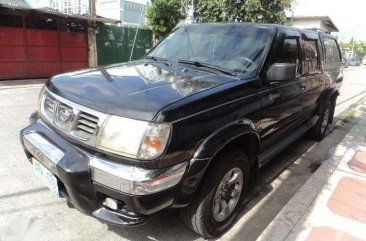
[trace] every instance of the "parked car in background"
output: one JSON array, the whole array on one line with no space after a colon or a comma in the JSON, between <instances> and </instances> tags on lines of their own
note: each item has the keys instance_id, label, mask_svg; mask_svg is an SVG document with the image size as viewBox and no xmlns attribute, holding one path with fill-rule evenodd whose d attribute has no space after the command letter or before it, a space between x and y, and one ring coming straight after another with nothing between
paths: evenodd
<instances>
[{"instance_id":1,"label":"parked car in background","mask_svg":"<svg viewBox=\"0 0 366 241\"><path fill-rule=\"evenodd\" d=\"M348 67L348 60L344 58L342 58L343 67L346 68Z\"/></svg>"},{"instance_id":2,"label":"parked car in background","mask_svg":"<svg viewBox=\"0 0 366 241\"><path fill-rule=\"evenodd\" d=\"M348 66L360 66L361 64L361 60L357 58L355 58L348 61Z\"/></svg>"},{"instance_id":3,"label":"parked car in background","mask_svg":"<svg viewBox=\"0 0 366 241\"><path fill-rule=\"evenodd\" d=\"M366 65L366 56L364 56L362 60L362 64L365 65Z\"/></svg>"},{"instance_id":4,"label":"parked car in background","mask_svg":"<svg viewBox=\"0 0 366 241\"><path fill-rule=\"evenodd\" d=\"M336 39L329 34L277 25L239 23L215 24L193 24L179 27L150 51L143 60L88 69L56 76L47 81L40 94L38 110L31 117L31 124L20 132L23 148L36 173L44 179L55 194L66 198L68 204L104 222L123 226L143 224L150 215L167 208L180 208L183 222L194 231L206 238L217 237L232 225L246 197L254 187L260 169L298 138L307 133L309 137L320 140L325 136L328 126L332 121L340 86L343 80L341 53Z\"/></svg>"}]
</instances>

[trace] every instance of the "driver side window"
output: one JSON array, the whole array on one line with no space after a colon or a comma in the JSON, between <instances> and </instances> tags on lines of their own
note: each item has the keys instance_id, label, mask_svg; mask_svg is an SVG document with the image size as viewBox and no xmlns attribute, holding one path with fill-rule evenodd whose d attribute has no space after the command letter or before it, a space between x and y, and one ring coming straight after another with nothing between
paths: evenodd
<instances>
[{"instance_id":1,"label":"driver side window","mask_svg":"<svg viewBox=\"0 0 366 241\"><path fill-rule=\"evenodd\" d=\"M297 73L301 74L300 73L301 69L300 60L300 48L299 39L295 38L286 38L283 43L281 47L279 48L278 53L275 59L274 63L292 63L297 65Z\"/></svg>"}]
</instances>

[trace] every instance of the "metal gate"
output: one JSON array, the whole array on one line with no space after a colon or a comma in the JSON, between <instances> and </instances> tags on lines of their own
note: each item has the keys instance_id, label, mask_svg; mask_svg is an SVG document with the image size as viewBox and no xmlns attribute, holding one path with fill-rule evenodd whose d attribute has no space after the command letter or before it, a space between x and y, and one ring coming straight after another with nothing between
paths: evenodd
<instances>
[{"instance_id":1,"label":"metal gate","mask_svg":"<svg viewBox=\"0 0 366 241\"><path fill-rule=\"evenodd\" d=\"M48 16L29 16L20 15L0 14L0 79L38 78L51 76L57 74L81 68L88 67L88 56L86 26L81 23L69 20L55 19Z\"/></svg>"},{"instance_id":2,"label":"metal gate","mask_svg":"<svg viewBox=\"0 0 366 241\"><path fill-rule=\"evenodd\" d=\"M136 60L141 58L145 55L146 49L150 49L152 46L152 33L150 30L142 29L138 29L137 36L136 35L137 28L129 27L123 27L111 25L105 25L98 31L97 38L97 45L98 61L98 65L104 65L108 64L124 62L131 60ZM131 54L132 48L133 50L132 57ZM136 36L135 47L134 42Z\"/></svg>"}]
</instances>

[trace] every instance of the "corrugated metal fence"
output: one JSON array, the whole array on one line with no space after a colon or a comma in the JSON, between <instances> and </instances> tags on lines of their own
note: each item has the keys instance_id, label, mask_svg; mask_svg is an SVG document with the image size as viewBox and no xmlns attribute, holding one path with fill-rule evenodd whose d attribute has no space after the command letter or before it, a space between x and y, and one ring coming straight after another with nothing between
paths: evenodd
<instances>
[{"instance_id":1,"label":"corrugated metal fence","mask_svg":"<svg viewBox=\"0 0 366 241\"><path fill-rule=\"evenodd\" d=\"M137 28L129 27L122 27L111 25L104 25L100 30L97 35L97 43L98 61L98 65L104 65L108 64L124 62L129 61L136 33ZM131 60L136 60L142 58L145 54L146 49L150 49L152 46L152 31L144 29L139 29L137 34L136 41Z\"/></svg>"}]
</instances>

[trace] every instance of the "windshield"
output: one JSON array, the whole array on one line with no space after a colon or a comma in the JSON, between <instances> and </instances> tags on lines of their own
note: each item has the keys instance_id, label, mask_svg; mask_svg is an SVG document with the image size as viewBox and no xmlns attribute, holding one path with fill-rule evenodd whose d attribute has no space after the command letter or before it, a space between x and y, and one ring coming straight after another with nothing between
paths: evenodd
<instances>
[{"instance_id":1,"label":"windshield","mask_svg":"<svg viewBox=\"0 0 366 241\"><path fill-rule=\"evenodd\" d=\"M255 73L263 58L265 53L264 49L270 41L271 36L273 29L269 27L246 24L202 24L200 25L192 25L182 26L172 33L165 39L154 49L147 55L150 57L156 57L165 59L169 61L187 63L185 60L200 62L200 63L213 65L226 70L248 74Z\"/></svg>"}]
</instances>

